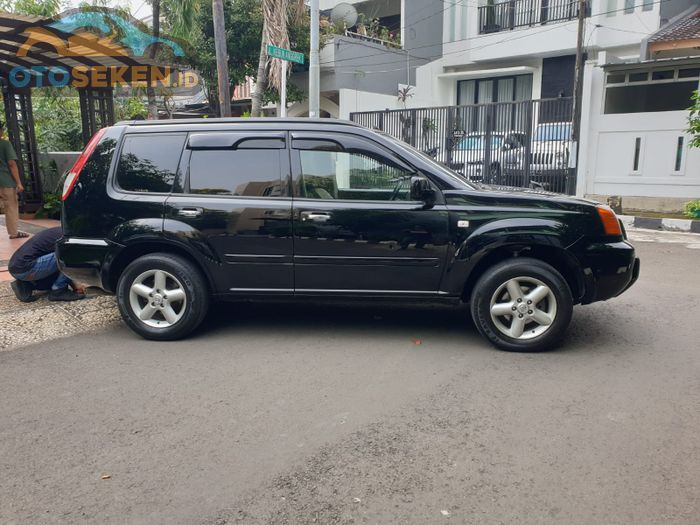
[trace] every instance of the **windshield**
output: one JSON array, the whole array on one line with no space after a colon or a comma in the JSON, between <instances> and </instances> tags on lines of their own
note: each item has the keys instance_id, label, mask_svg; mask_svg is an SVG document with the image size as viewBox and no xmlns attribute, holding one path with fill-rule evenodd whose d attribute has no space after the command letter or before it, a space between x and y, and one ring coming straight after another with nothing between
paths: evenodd
<instances>
[{"instance_id":1,"label":"windshield","mask_svg":"<svg viewBox=\"0 0 700 525\"><path fill-rule=\"evenodd\" d=\"M467 136L459 143L456 149L461 150L484 150L485 136L483 135L476 135L474 136ZM491 135L491 149L495 149L500 148L503 142L503 136L497 135Z\"/></svg>"},{"instance_id":2,"label":"windshield","mask_svg":"<svg viewBox=\"0 0 700 525\"><path fill-rule=\"evenodd\" d=\"M571 140L572 131L572 127L570 123L556 123L552 124L542 124L537 126L536 132L535 141L566 141Z\"/></svg>"},{"instance_id":3,"label":"windshield","mask_svg":"<svg viewBox=\"0 0 700 525\"><path fill-rule=\"evenodd\" d=\"M424 162L430 165L431 168L448 177L460 186L472 189L479 189L467 181L466 179L425 153L409 145L382 131L375 130L375 134L376 132L407 154L419 157Z\"/></svg>"}]
</instances>

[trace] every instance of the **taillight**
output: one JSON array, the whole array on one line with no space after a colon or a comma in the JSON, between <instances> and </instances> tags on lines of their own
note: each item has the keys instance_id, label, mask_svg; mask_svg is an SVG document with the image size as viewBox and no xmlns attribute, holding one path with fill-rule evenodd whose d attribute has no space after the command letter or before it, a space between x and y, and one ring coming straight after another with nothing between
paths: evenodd
<instances>
[{"instance_id":1,"label":"taillight","mask_svg":"<svg viewBox=\"0 0 700 525\"><path fill-rule=\"evenodd\" d=\"M611 236L622 236L622 230L618 219L614 211L610 208L606 206L598 206L597 208L598 214L601 220L606 235Z\"/></svg>"},{"instance_id":2,"label":"taillight","mask_svg":"<svg viewBox=\"0 0 700 525\"><path fill-rule=\"evenodd\" d=\"M78 158L66 177L63 188L62 199L64 202L71 192L78 180L81 171L105 132L107 128L103 128L96 132Z\"/></svg>"}]
</instances>

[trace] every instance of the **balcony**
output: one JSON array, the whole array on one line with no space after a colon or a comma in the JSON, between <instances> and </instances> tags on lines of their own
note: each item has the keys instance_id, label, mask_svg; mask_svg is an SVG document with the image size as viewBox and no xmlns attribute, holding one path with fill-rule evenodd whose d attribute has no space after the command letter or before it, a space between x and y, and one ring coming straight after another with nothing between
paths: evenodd
<instances>
[{"instance_id":1,"label":"balcony","mask_svg":"<svg viewBox=\"0 0 700 525\"><path fill-rule=\"evenodd\" d=\"M489 4L478 7L479 34L495 33L522 27L531 27L546 24L552 22L561 22L575 19L578 15L578 2L574 0L508 0L494 3L493 0L489 0Z\"/></svg>"}]
</instances>

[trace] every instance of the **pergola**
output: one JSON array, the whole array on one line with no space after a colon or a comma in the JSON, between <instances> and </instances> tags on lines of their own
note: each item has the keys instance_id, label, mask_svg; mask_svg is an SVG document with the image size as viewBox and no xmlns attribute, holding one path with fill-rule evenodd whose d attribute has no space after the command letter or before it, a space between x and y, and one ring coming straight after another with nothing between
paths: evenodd
<instances>
[{"instance_id":1,"label":"pergola","mask_svg":"<svg viewBox=\"0 0 700 525\"><path fill-rule=\"evenodd\" d=\"M49 67L63 67L71 71L77 67L87 68L133 66L154 66L155 62L145 57L127 56L66 56L49 43L35 43L28 49L23 50L24 56L18 54L21 46L27 40L26 29L49 24L51 20L43 17L20 15L0 12L0 86L3 94L6 132L18 155L18 167L25 184L25 211L35 211L41 205L43 192L39 168L37 146L32 113L32 87L16 87L9 81L14 67L33 69L33 84L40 80L44 86L49 85ZM100 128L114 123L113 87L78 87L81 113L83 143L87 144L92 135ZM53 33L67 40L72 35L53 29Z\"/></svg>"}]
</instances>

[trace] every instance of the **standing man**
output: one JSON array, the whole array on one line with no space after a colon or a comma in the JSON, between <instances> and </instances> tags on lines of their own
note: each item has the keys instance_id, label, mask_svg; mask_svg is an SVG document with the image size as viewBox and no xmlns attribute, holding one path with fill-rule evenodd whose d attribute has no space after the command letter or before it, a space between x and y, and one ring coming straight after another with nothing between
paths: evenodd
<instances>
[{"instance_id":1,"label":"standing man","mask_svg":"<svg viewBox=\"0 0 700 525\"><path fill-rule=\"evenodd\" d=\"M6 226L10 239L29 237L27 233L18 230L19 214L18 195L24 191L24 188L20 178L16 161L17 156L12 145L8 140L4 139L4 123L0 121L0 199L4 200Z\"/></svg>"},{"instance_id":2,"label":"standing man","mask_svg":"<svg viewBox=\"0 0 700 525\"><path fill-rule=\"evenodd\" d=\"M30 302L37 299L32 292L36 289L51 288L47 298L51 301L73 301L85 298L83 286L70 280L67 276L59 272L55 251L55 245L62 237L62 230L59 226L40 232L27 241L15 252L10 260L8 268L11 275L16 279L11 286L18 300L25 302Z\"/></svg>"}]
</instances>

